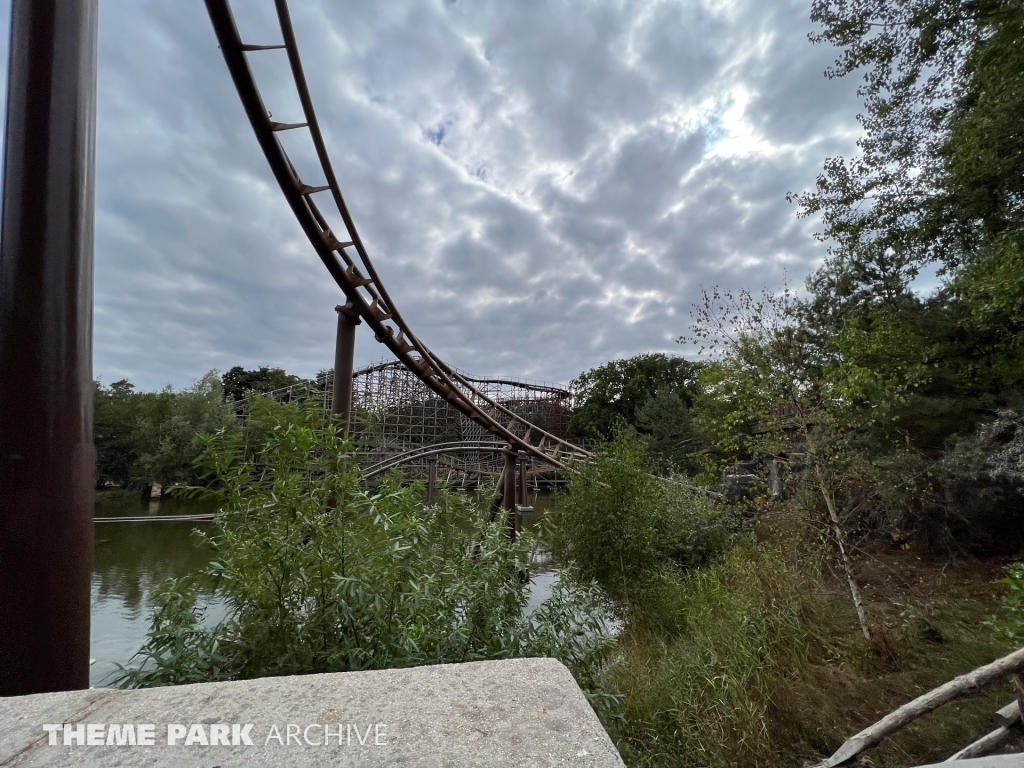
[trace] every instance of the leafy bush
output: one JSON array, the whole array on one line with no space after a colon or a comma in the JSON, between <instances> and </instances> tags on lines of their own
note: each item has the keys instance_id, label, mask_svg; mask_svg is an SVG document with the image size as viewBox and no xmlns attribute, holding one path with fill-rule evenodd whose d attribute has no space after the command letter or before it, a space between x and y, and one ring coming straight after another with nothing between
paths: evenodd
<instances>
[{"instance_id":1,"label":"leafy bush","mask_svg":"<svg viewBox=\"0 0 1024 768\"><path fill-rule=\"evenodd\" d=\"M646 464L644 444L623 432L590 464L582 467L571 479L560 509L551 515L555 555L570 567L575 577L585 583L594 581L623 607L637 606L664 577L707 564L727 549L732 537L729 521L713 509L705 496L678 478L663 479L651 475Z\"/></svg>"},{"instance_id":2,"label":"leafy bush","mask_svg":"<svg viewBox=\"0 0 1024 768\"><path fill-rule=\"evenodd\" d=\"M1008 587L1008 591L1002 601L1002 613L990 622L995 631L996 637L1001 641L1012 647L1019 647L1024 646L1024 562L1018 562L1004 568L1007 576L999 581Z\"/></svg>"},{"instance_id":3,"label":"leafy bush","mask_svg":"<svg viewBox=\"0 0 1024 768\"><path fill-rule=\"evenodd\" d=\"M954 538L976 551L1010 553L1018 551L1023 541L1020 524L1024 514L1024 416L1013 410L999 411L996 420L980 424L975 434L960 437L947 448L938 464L936 474L942 499L951 519L950 527Z\"/></svg>"},{"instance_id":4,"label":"leafy bush","mask_svg":"<svg viewBox=\"0 0 1024 768\"><path fill-rule=\"evenodd\" d=\"M218 556L204 573L163 585L147 642L138 654L141 666L124 672L123 682L135 687L304 673L371 669L554 654L584 679L591 678L610 647L603 614L590 588L561 586L533 617L523 616L534 541L529 535L510 545L502 525L489 522L487 513L463 494L441 491L436 505L423 508L418 486L403 487L398 476L387 477L373 493L362 488L349 443L338 436L321 408L261 403L256 399L245 435L224 431L202 437L205 449L199 460L224 501L211 542ZM194 598L198 583L210 580L228 615L215 626L206 626Z\"/></svg>"}]
</instances>

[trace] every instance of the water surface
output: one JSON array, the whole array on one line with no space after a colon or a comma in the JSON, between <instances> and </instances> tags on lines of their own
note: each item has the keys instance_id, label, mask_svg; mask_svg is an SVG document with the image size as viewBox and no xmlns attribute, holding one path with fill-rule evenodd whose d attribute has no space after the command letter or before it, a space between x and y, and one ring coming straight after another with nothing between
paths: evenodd
<instances>
[{"instance_id":1,"label":"water surface","mask_svg":"<svg viewBox=\"0 0 1024 768\"><path fill-rule=\"evenodd\" d=\"M168 578L181 577L203 568L211 561L212 552L191 534L194 529L210 530L210 522L104 522L94 524L95 546L92 586L92 615L90 684L97 687L111 685L120 665L126 665L145 640L154 606L154 588ZM215 511L209 503L168 499L158 503L144 504L131 494L98 494L96 517L125 517L165 515L200 514Z\"/></svg>"},{"instance_id":2,"label":"water surface","mask_svg":"<svg viewBox=\"0 0 1024 768\"><path fill-rule=\"evenodd\" d=\"M168 522L155 520L148 522L101 522L95 524L95 550L92 583L92 620L90 685L98 687L115 685L120 665L128 666L145 641L155 604L155 587L169 578L179 578L203 569L212 559L212 552L192 531L211 531L212 523L190 521ZM97 496L97 517L128 517L206 514L215 511L217 503L165 499L159 502L143 503L134 494L102 493ZM549 559L538 564L529 587L527 611L531 612L548 596L557 577L557 564ZM218 622L225 614L224 606L208 594L199 593L197 600L206 608L205 621ZM530 495L536 512L523 521L526 527L534 525L544 511L553 507L553 497L546 494Z\"/></svg>"}]
</instances>

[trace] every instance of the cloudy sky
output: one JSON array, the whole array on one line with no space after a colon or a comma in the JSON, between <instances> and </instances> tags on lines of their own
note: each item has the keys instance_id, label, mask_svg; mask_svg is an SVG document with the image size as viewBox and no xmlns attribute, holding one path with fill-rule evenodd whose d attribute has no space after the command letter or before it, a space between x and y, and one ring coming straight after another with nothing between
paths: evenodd
<instances>
[{"instance_id":1,"label":"cloudy sky","mask_svg":"<svg viewBox=\"0 0 1024 768\"><path fill-rule=\"evenodd\" d=\"M674 340L687 329L700 288L798 284L824 253L812 221L797 220L784 194L810 187L826 156L851 153L857 135L855 81L827 81L822 75L836 51L807 43L809 0L621 0L607 3L444 0L292 0L292 15L309 83L335 170L364 241L394 299L418 335L448 362L472 373L513 375L562 382L606 360L650 351L685 352ZM221 57L202 0L101 0L97 145L95 375L107 383L127 377L143 388L186 385L213 367L273 365L307 377L332 364L335 306L342 298L293 219L251 132ZM249 54L274 119L301 120L283 51ZM234 10L244 40L263 44L280 42L271 0L238 0ZM362 326L356 364L379 360L386 351ZM286 137L301 172L312 155L302 136ZM10 0L0 0L0 18L7 24Z\"/></svg>"}]
</instances>

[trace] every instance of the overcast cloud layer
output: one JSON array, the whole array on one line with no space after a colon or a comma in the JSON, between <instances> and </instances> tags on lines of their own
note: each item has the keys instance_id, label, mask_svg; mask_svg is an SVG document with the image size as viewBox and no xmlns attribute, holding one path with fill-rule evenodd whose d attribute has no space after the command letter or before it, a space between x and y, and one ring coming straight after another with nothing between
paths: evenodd
<instances>
[{"instance_id":1,"label":"overcast cloud layer","mask_svg":"<svg viewBox=\"0 0 1024 768\"><path fill-rule=\"evenodd\" d=\"M797 219L784 194L809 188L827 155L850 154L857 134L855 82L825 80L822 74L836 52L807 43L809 3L784 0L584 3L292 0L293 20L311 90L335 170L364 241L393 297L418 335L448 362L470 372L563 381L607 360L649 351L684 352L673 340L687 331L699 288L799 284L824 252L811 236L817 223ZM296 224L255 141L230 80L201 0L101 0L97 158L95 374L106 383L127 377L143 388L186 385L213 367L276 365L306 377L332 364L335 305L343 298ZM249 54L273 118L289 122L301 119L283 51ZM243 40L262 44L280 42L271 0L240 0L234 7ZM320 183L306 138L295 130L284 139L305 182ZM357 365L379 359L386 351L362 325L357 344ZM10 2L0 1L5 25Z\"/></svg>"}]
</instances>

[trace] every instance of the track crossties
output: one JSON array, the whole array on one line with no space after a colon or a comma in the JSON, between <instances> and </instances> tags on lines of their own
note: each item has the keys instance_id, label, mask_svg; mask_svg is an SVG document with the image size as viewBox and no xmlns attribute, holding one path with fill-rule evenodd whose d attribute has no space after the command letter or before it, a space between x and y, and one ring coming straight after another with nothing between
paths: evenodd
<instances>
[{"instance_id":1,"label":"track crossties","mask_svg":"<svg viewBox=\"0 0 1024 768\"><path fill-rule=\"evenodd\" d=\"M301 62L286 0L274 0L283 41L242 42L228 0L206 0L207 8L226 63L259 144L286 199L314 250L360 317L371 327L377 340L386 346L400 363L433 392L493 437L555 468L568 468L574 460L588 460L591 454L532 422L487 394L486 390L432 353L406 323L379 276L359 236L336 179L319 126ZM272 121L246 57L268 55L266 51L284 49L303 113L291 122ZM286 131L304 132L313 144L320 167L322 179L300 179L277 134ZM328 198L333 211L322 210L314 198Z\"/></svg>"}]
</instances>

